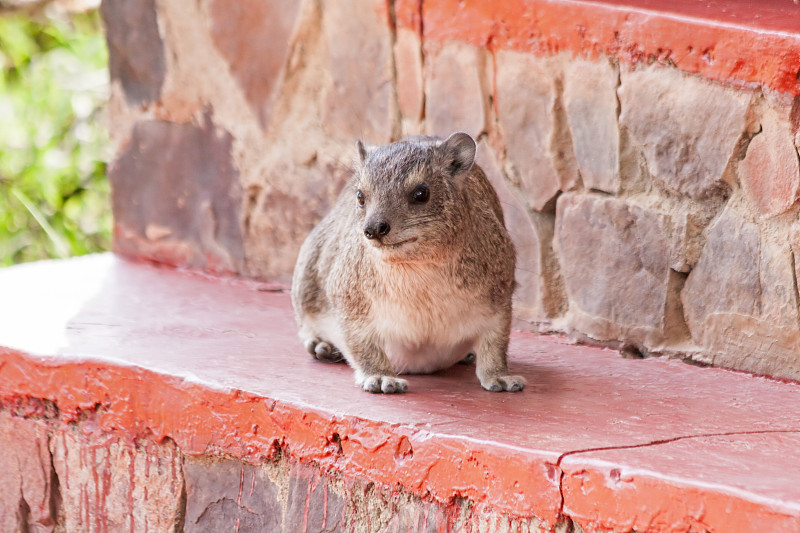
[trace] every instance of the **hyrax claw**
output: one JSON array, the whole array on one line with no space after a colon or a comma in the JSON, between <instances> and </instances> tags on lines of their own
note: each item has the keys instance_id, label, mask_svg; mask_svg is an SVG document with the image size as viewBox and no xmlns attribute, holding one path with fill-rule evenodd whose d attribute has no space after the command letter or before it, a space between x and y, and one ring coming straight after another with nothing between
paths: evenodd
<instances>
[{"instance_id":1,"label":"hyrax claw","mask_svg":"<svg viewBox=\"0 0 800 533\"><path fill-rule=\"evenodd\" d=\"M408 385L407 381L403 379L391 376L369 376L362 382L362 389L369 392L389 394L406 392Z\"/></svg>"},{"instance_id":2,"label":"hyrax claw","mask_svg":"<svg viewBox=\"0 0 800 533\"><path fill-rule=\"evenodd\" d=\"M306 347L307 349L315 359L328 362L340 362L344 360L344 358L340 351L329 343L315 338L310 340L306 341Z\"/></svg>"},{"instance_id":3,"label":"hyrax claw","mask_svg":"<svg viewBox=\"0 0 800 533\"><path fill-rule=\"evenodd\" d=\"M487 390L493 392L501 392L506 391L511 392L515 392L523 390L525 383L525 379L521 376L512 376L500 376L488 379L481 382L482 387Z\"/></svg>"},{"instance_id":4,"label":"hyrax claw","mask_svg":"<svg viewBox=\"0 0 800 533\"><path fill-rule=\"evenodd\" d=\"M316 348L317 344L321 341L317 338L313 338L305 341L305 346L307 350L311 355L316 357Z\"/></svg>"},{"instance_id":5,"label":"hyrax claw","mask_svg":"<svg viewBox=\"0 0 800 533\"><path fill-rule=\"evenodd\" d=\"M317 344L314 349L314 354L317 359L328 359L332 351L332 346L328 343L323 341Z\"/></svg>"}]
</instances>

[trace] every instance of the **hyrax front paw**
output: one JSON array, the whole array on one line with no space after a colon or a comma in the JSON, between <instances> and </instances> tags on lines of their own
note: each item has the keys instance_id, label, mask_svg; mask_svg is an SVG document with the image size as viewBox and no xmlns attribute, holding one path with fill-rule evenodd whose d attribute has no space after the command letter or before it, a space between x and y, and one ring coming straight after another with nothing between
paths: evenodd
<instances>
[{"instance_id":1,"label":"hyrax front paw","mask_svg":"<svg viewBox=\"0 0 800 533\"><path fill-rule=\"evenodd\" d=\"M504 376L496 376L482 380L481 381L482 388L492 392L498 392L507 391L512 392L521 391L525 385L525 379L521 376L502 375Z\"/></svg>"},{"instance_id":2,"label":"hyrax front paw","mask_svg":"<svg viewBox=\"0 0 800 533\"><path fill-rule=\"evenodd\" d=\"M407 390L408 384L405 379L389 376L374 375L365 377L361 384L363 390L374 393L383 393L387 394L396 393L401 393Z\"/></svg>"},{"instance_id":3,"label":"hyrax front paw","mask_svg":"<svg viewBox=\"0 0 800 533\"><path fill-rule=\"evenodd\" d=\"M342 353L329 343L316 338L313 338L306 341L305 344L307 351L316 359L328 362L340 362L344 360Z\"/></svg>"}]
</instances>

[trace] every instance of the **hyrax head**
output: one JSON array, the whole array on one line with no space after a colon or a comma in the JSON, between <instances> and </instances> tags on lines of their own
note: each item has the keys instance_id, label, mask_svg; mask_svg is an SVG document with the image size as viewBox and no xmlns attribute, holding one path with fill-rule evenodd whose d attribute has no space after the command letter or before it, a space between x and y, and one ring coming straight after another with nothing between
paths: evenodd
<instances>
[{"instance_id":1,"label":"hyrax head","mask_svg":"<svg viewBox=\"0 0 800 533\"><path fill-rule=\"evenodd\" d=\"M468 134L458 132L444 140L434 137L415 137L383 146L368 148L358 142L360 163L356 172L353 194L353 208L357 210L360 231L366 244L373 246L385 260L398 262L435 261L448 252L448 247L459 237L465 217L466 177L473 165L476 151L476 143Z\"/></svg>"}]
</instances>

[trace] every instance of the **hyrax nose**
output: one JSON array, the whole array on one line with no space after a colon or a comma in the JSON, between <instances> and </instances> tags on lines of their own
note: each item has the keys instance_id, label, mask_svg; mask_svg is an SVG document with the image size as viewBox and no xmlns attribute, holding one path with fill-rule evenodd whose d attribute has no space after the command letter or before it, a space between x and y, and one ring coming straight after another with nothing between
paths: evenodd
<instances>
[{"instance_id":1,"label":"hyrax nose","mask_svg":"<svg viewBox=\"0 0 800 533\"><path fill-rule=\"evenodd\" d=\"M391 228L388 222L382 221L381 222L373 223L368 224L364 229L364 234L367 239L371 239L378 238L382 237L386 235L390 232Z\"/></svg>"}]
</instances>

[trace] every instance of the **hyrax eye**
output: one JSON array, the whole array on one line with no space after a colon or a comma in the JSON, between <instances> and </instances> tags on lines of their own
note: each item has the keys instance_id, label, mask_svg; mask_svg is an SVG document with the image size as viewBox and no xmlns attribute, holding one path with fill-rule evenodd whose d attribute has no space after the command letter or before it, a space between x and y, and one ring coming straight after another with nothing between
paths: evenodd
<instances>
[{"instance_id":1,"label":"hyrax eye","mask_svg":"<svg viewBox=\"0 0 800 533\"><path fill-rule=\"evenodd\" d=\"M412 191L410 199L412 203L422 204L428 201L430 196L430 192L428 186L423 184L418 186Z\"/></svg>"},{"instance_id":2,"label":"hyrax eye","mask_svg":"<svg viewBox=\"0 0 800 533\"><path fill-rule=\"evenodd\" d=\"M365 197L362 191L358 190L357 195L357 201L359 206L363 207L365 204Z\"/></svg>"}]
</instances>

